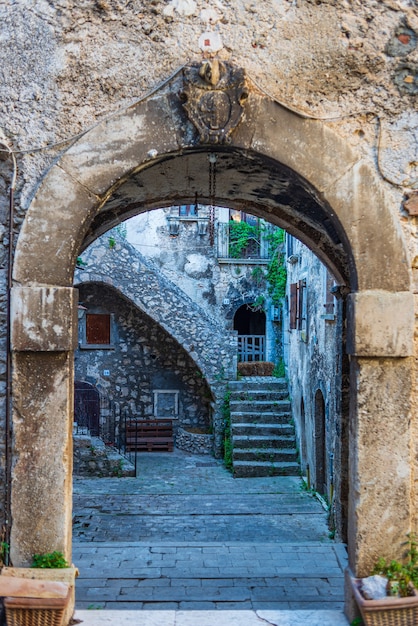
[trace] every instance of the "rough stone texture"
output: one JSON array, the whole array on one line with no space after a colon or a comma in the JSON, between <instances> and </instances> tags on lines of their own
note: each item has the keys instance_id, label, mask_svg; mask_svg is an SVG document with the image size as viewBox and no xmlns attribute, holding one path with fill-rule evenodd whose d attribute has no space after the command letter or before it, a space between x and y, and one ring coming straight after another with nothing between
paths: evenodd
<instances>
[{"instance_id":1,"label":"rough stone texture","mask_svg":"<svg viewBox=\"0 0 418 626\"><path fill-rule=\"evenodd\" d=\"M276 361L281 352L281 333L276 331L271 323L271 310L267 281L253 271L257 268L266 269L267 262L256 259L232 259L227 257L226 235L223 229L229 225L229 210L222 207L214 207L214 224L215 236L214 245L211 245L209 235L209 206L198 205L198 217L180 216L178 206L146 213L126 221L127 239L143 256L152 260L158 268L158 272L165 275L194 301L206 315L215 319L218 326L232 331L235 313L241 305L254 303L262 294L265 299L266 325L266 344L268 359ZM174 222L178 224L178 235L170 235L169 226ZM199 226L204 226L203 234L199 234ZM261 244L260 248L265 252L267 245Z\"/></svg>"},{"instance_id":2,"label":"rough stone texture","mask_svg":"<svg viewBox=\"0 0 418 626\"><path fill-rule=\"evenodd\" d=\"M179 415L160 415L174 418L175 431L179 425L208 428L212 423L212 394L205 377L188 353L178 345L174 338L140 310L120 297L116 292L105 285L81 285L80 292L83 304L92 313L109 313L114 316L112 331L113 349L90 349L84 346L75 354L75 375L77 380L84 381L94 385L111 404L118 407L117 422L126 418L152 418L154 414L154 390L172 390L178 393ZM117 442L112 433L117 425L105 423L101 424L104 434L109 434L108 441Z\"/></svg>"},{"instance_id":3,"label":"rough stone texture","mask_svg":"<svg viewBox=\"0 0 418 626\"><path fill-rule=\"evenodd\" d=\"M351 388L350 393L356 396L358 412L350 411L350 464L353 477L349 496L351 511L355 511L355 515L350 515L348 521L348 549L351 569L357 564L359 577L366 576L380 556L390 559L400 557L403 551L401 547L410 528L411 520L408 504L411 496L411 478L410 451L411 390L414 383L411 377L411 358L377 359L360 358L352 367L357 368L357 388ZM390 541L384 539L389 535Z\"/></svg>"},{"instance_id":4,"label":"rough stone texture","mask_svg":"<svg viewBox=\"0 0 418 626\"><path fill-rule=\"evenodd\" d=\"M312 487L331 501L330 530L335 530L337 537L342 538L346 534L348 462L346 450L347 436L345 424L348 418L344 394L342 366L342 347L343 335L342 316L343 312L341 300L328 296L329 306L325 307L327 292L325 285L327 270L306 246L293 239L291 244L287 243L287 253L291 252L296 262L288 262L288 297L290 301L290 285L301 280L306 282L304 297L306 305L306 328L289 330L289 342L285 353L292 400L292 409L297 431L302 471L305 476L309 475ZM328 279L328 291L332 283L332 275ZM284 322L286 329L290 326L288 317ZM323 398L324 405L317 404L318 399ZM322 407L325 414L322 422Z\"/></svg>"},{"instance_id":5,"label":"rough stone texture","mask_svg":"<svg viewBox=\"0 0 418 626\"><path fill-rule=\"evenodd\" d=\"M123 239L118 239L115 249L109 249L107 237L103 237L83 254L83 262L87 264L85 269L77 271L76 283L80 285L80 300L92 312L106 312L100 306L119 316L120 335L113 351L98 351L96 359L91 360L91 351L79 350L76 359L77 378L94 384L109 397L128 409L131 414L149 416L153 414L153 389L176 389L180 391L179 425L213 427L215 432L215 451L218 456L221 451L223 432L223 420L221 409L226 381L236 377L236 335L228 330L221 322L212 317L162 274L151 260L147 260ZM133 304L123 317L124 303L121 299L115 309L115 289ZM102 284L103 288L93 287L88 287L89 283ZM111 372L110 376L102 376L105 369ZM104 285L113 287L105 290Z\"/></svg>"},{"instance_id":6,"label":"rough stone texture","mask_svg":"<svg viewBox=\"0 0 418 626\"><path fill-rule=\"evenodd\" d=\"M357 294L350 294L348 300L348 322L350 326L350 332L348 336L347 347L348 353L359 356L402 357L411 356L413 352L414 304L413 294L408 292L393 294L377 290L375 291L367 291Z\"/></svg>"},{"instance_id":7,"label":"rough stone texture","mask_svg":"<svg viewBox=\"0 0 418 626\"><path fill-rule=\"evenodd\" d=\"M418 255L415 217L402 212L403 193L417 188L416 129L416 82L417 46L392 45L401 25L417 34L418 20L414 0L306 0L267 0L262 3L226 0L216 4L219 32L225 44L219 55L244 67L261 88L296 114L285 113L253 87L249 109L236 134L236 146L223 154L218 193L220 204L242 207L258 198L254 211L285 227L309 245L328 265L339 282L347 282L352 291L382 289L392 292L412 290L410 274L417 283ZM204 198L202 171L207 173L206 148L196 147L196 132L182 116L177 96L180 74L161 96L140 104L133 104L186 61L201 57L197 37L208 28L200 16L204 0L188 3L193 10L181 10L185 2L62 0L55 4L42 0L11 0L0 4L3 130L7 140L17 151L19 174L16 191L15 231L20 232L15 261L15 280L23 286L72 286L73 267L80 248L122 218L178 199L193 200L196 190ZM416 412L416 390L412 390L412 359L352 359L351 379L351 529L349 537L352 566L365 571L378 551L397 552L411 521L410 444L417 425L407 422ZM54 353L21 354L15 357L16 451L13 538L16 562L25 561L31 549L69 549L69 454L63 436L70 428L72 373L68 355ZM9 185L11 160L1 166L1 190ZM101 120L101 126L76 141L76 135ZM125 182L125 196L112 198L118 184ZM46 425L47 439L31 436ZM59 155L74 142L67 158L59 162ZM188 149L197 154L174 158ZM1 273L8 275L2 252ZM0 296L4 298L6 281L3 277ZM150 130L142 144L145 123ZM9 244L3 232L2 251ZM40 533L40 519L49 520ZM7 200L2 199L2 224ZM257 160L257 150L263 148L265 154ZM42 506L42 518L32 515ZM286 168L273 160L283 158ZM126 190L136 176L130 195ZM51 146L66 138L66 144Z\"/></svg>"},{"instance_id":8,"label":"rough stone texture","mask_svg":"<svg viewBox=\"0 0 418 626\"><path fill-rule=\"evenodd\" d=\"M214 445L214 436L210 434L191 432L180 427L178 430L175 442L176 447L182 450L195 454L212 454Z\"/></svg>"},{"instance_id":9,"label":"rough stone texture","mask_svg":"<svg viewBox=\"0 0 418 626\"><path fill-rule=\"evenodd\" d=\"M94 477L118 477L118 478L135 476L135 467L127 459L122 456L114 449L105 445L101 439L87 435L76 434L73 438L73 464L75 476Z\"/></svg>"},{"instance_id":10,"label":"rough stone texture","mask_svg":"<svg viewBox=\"0 0 418 626\"><path fill-rule=\"evenodd\" d=\"M78 293L72 288L55 288L13 287L11 295L11 317L13 321L11 332L12 349L16 351L51 351L56 352L76 349L77 343L77 313Z\"/></svg>"},{"instance_id":11,"label":"rough stone texture","mask_svg":"<svg viewBox=\"0 0 418 626\"><path fill-rule=\"evenodd\" d=\"M11 538L11 560L15 566L30 565L32 554L51 552L55 550L63 552L67 560L71 561L72 425L67 418L73 408L73 354L64 352L47 353L43 352L19 353L14 354L14 452L15 464L13 470L12 495L12 516L14 521ZM24 388L16 383L25 380ZM35 414L39 419L32 419Z\"/></svg>"}]
</instances>

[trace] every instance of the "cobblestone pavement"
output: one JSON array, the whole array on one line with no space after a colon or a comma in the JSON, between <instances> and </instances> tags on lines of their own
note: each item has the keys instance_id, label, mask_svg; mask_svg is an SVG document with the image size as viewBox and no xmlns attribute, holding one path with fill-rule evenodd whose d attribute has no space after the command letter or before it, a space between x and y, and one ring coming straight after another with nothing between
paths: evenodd
<instances>
[{"instance_id":1,"label":"cobblestone pavement","mask_svg":"<svg viewBox=\"0 0 418 626\"><path fill-rule=\"evenodd\" d=\"M234 479L219 462L209 457L195 456L177 450L173 453L138 454L138 478L74 479L74 540L73 559L80 570L77 586L77 608L210 610L215 609L341 609L343 605L343 572L346 556L344 546L329 539L325 511L317 500L301 489L301 481L296 477L282 477Z\"/></svg>"}]
</instances>

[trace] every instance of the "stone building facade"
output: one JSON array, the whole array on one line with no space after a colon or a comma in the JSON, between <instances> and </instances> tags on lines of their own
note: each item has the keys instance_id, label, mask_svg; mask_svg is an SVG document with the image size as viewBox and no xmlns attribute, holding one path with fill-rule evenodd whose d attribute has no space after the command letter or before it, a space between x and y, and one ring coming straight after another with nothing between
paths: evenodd
<instances>
[{"instance_id":1,"label":"stone building facade","mask_svg":"<svg viewBox=\"0 0 418 626\"><path fill-rule=\"evenodd\" d=\"M2 228L1 278L4 313L1 319L4 437L1 452L5 513L11 528L12 559L16 565L27 563L32 553L59 549L71 556L71 435L78 296L72 284L77 257L96 238L128 217L157 208L199 201L245 211L250 205L254 214L285 229L309 247L331 271L343 297L343 347L341 413L347 437L342 443L347 461L344 468L347 518L347 536L350 566L358 575L366 572L378 555L397 556L406 532L417 527L416 441L417 421L415 310L417 283L417 44L418 18L414 0L267 0L263 3L191 0L61 2L10 0L0 4L3 60L0 96L2 102L0 179ZM208 175L208 158L216 157L216 190ZM11 352L6 348L10 328Z\"/></svg>"},{"instance_id":2,"label":"stone building facade","mask_svg":"<svg viewBox=\"0 0 418 626\"><path fill-rule=\"evenodd\" d=\"M182 207L175 206L129 220L122 231L115 229L92 243L79 259L74 281L79 290L78 349L75 356L76 387L79 382L91 386L99 392L102 405L100 409L100 431L105 439L123 444L123 421L128 418L172 417L176 434L179 427L214 433L216 457L221 455L224 429L221 407L229 380L236 380L237 359L277 361L282 356L281 321L273 322L271 301L265 276L269 258L280 251L270 249L266 235L274 229L265 223L254 229L258 239L249 238L249 243L234 257L229 248L230 210L217 207L213 215L213 239L209 233L211 227L208 207L199 206L199 215L181 215ZM87 390L77 389L75 420L79 424L88 419L82 399ZM107 337L96 339L94 333L89 340L88 324L106 322ZM241 325L252 327L262 316L264 322L256 334L241 334ZM261 311L253 311L253 303L261 298ZM212 381L213 389L207 384L207 375ZM184 208L193 212L194 205Z\"/></svg>"},{"instance_id":3,"label":"stone building facade","mask_svg":"<svg viewBox=\"0 0 418 626\"><path fill-rule=\"evenodd\" d=\"M343 368L343 306L339 287L327 269L311 251L294 237L287 236L286 255L288 270L286 317L284 321L286 341L286 365L292 402L292 413L295 421L302 472L309 488L315 489L331 505L330 528L342 536L346 534L347 504L344 492L347 484L347 427L341 407L344 375Z\"/></svg>"}]
</instances>

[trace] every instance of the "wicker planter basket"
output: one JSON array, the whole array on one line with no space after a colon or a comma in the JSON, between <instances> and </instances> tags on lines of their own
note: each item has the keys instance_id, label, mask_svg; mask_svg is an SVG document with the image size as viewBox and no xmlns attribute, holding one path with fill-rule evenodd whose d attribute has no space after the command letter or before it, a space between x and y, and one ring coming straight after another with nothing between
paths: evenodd
<instances>
[{"instance_id":1,"label":"wicker planter basket","mask_svg":"<svg viewBox=\"0 0 418 626\"><path fill-rule=\"evenodd\" d=\"M39 604L33 603L35 599L8 597L9 611L5 602L7 621L7 626L67 626L73 614L75 601L75 579L78 574L77 568L73 566L68 568L51 569L35 568L3 567L0 575L39 581L52 581L66 583L69 587L69 596L60 598L54 598L42 600L36 599ZM53 606L48 603L56 599L64 606ZM42 602L47 604L43 607Z\"/></svg>"},{"instance_id":2,"label":"wicker planter basket","mask_svg":"<svg viewBox=\"0 0 418 626\"><path fill-rule=\"evenodd\" d=\"M70 599L70 591L66 598L26 598L4 597L4 603L7 626L64 626L64 619L65 611Z\"/></svg>"},{"instance_id":3,"label":"wicker planter basket","mask_svg":"<svg viewBox=\"0 0 418 626\"><path fill-rule=\"evenodd\" d=\"M368 600L363 597L360 591L361 579L351 578L352 586L355 598L360 610L365 626L418 626L418 595L416 591L415 596L402 598L394 597L389 597L379 600Z\"/></svg>"}]
</instances>

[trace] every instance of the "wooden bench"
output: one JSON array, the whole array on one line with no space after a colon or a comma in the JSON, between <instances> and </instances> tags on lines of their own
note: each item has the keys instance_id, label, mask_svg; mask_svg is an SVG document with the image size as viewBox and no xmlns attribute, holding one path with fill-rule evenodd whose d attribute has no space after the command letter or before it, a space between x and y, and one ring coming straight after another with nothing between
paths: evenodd
<instances>
[{"instance_id":1,"label":"wooden bench","mask_svg":"<svg viewBox=\"0 0 418 626\"><path fill-rule=\"evenodd\" d=\"M165 451L172 452L174 444L173 433L173 419L144 419L139 420L133 420L126 422L126 451L145 451L149 452L158 451Z\"/></svg>"}]
</instances>

